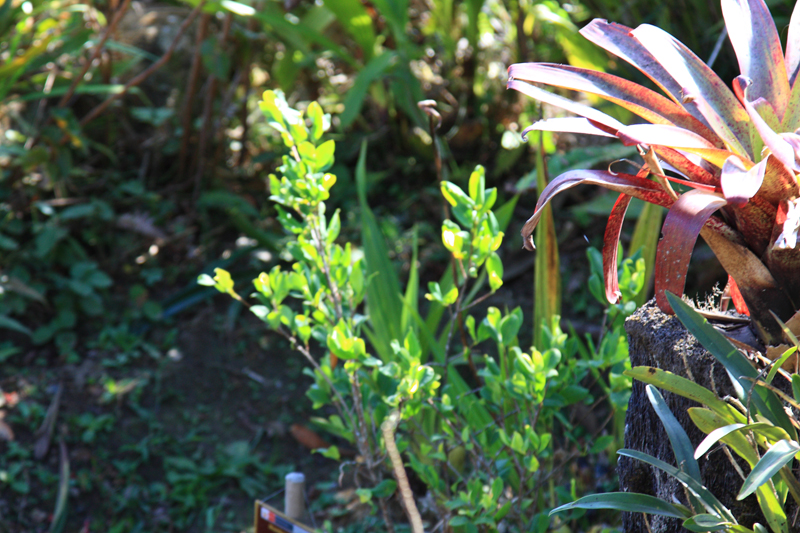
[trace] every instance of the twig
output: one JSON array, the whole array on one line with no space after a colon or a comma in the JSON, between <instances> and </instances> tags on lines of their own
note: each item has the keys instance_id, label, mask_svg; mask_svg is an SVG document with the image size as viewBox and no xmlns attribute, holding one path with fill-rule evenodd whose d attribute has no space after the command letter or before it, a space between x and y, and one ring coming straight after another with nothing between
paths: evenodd
<instances>
[{"instance_id":1,"label":"twig","mask_svg":"<svg viewBox=\"0 0 800 533\"><path fill-rule=\"evenodd\" d=\"M412 532L417 533L424 533L424 530L421 517L413 496L398 448L395 441L394 434L399 418L399 413L395 411L388 416L381 425L386 450L388 454L393 467L393 471L398 484L404 509L409 520Z\"/></svg>"},{"instance_id":2,"label":"twig","mask_svg":"<svg viewBox=\"0 0 800 533\"><path fill-rule=\"evenodd\" d=\"M95 46L91 56L85 64L78 75L74 77L70 86L59 102L57 107L62 108L68 104L78 86L93 63L100 55L105 44L126 12L130 4L130 0L124 0L123 3L116 12L111 22L107 27L100 40Z\"/></svg>"},{"instance_id":3,"label":"twig","mask_svg":"<svg viewBox=\"0 0 800 533\"><path fill-rule=\"evenodd\" d=\"M183 132L179 154L178 167L178 175L181 180L184 175L186 163L186 155L191 134L191 113L202 63L201 45L206 35L210 18L210 14L205 13L201 18L195 41L195 48L184 98L184 104L182 116L182 126Z\"/></svg>"},{"instance_id":4,"label":"twig","mask_svg":"<svg viewBox=\"0 0 800 533\"><path fill-rule=\"evenodd\" d=\"M80 126L84 126L89 122L105 111L109 105L127 93L129 89L139 85L168 61L173 53L183 34L199 13L205 4L205 0L203 0L192 11L179 28L170 46L161 58L144 71L128 82L120 92L112 95L90 111L80 122ZM69 138L66 134L61 140L60 144L66 143Z\"/></svg>"}]
</instances>

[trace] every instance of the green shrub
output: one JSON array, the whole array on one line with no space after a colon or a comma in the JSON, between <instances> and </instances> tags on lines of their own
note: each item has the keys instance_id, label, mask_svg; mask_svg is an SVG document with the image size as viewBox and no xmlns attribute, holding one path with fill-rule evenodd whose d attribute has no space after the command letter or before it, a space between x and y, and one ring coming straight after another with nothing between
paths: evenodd
<instances>
[{"instance_id":1,"label":"green shrub","mask_svg":"<svg viewBox=\"0 0 800 533\"><path fill-rule=\"evenodd\" d=\"M594 391L582 385L592 378L607 397L612 412L625 410L629 381L621 375L627 363L627 347L620 325L632 307L621 302L610 311L609 331L596 348L560 331L557 317L544 329L542 345L525 352L519 347L518 334L524 323L521 309L501 310L492 306L476 317L477 305L502 286L503 266L498 251L508 219L504 207L492 212L498 192L487 188L481 166L471 174L467 191L448 181L440 186L454 218L442 223L442 242L453 260L453 269L439 282L429 283L426 299L449 310L450 318L438 332L418 311L418 275L414 259L404 293L388 256L384 240L364 195L365 146L356 171L362 202L362 249L338 239L342 225L339 211L328 213L325 206L337 177L327 172L334 161L335 143L322 137L330 120L317 103L310 103L305 114L289 107L280 92L266 91L261 108L270 125L280 133L289 153L283 156L280 176L270 175L271 200L277 204L280 224L292 238L285 247L292 260L289 269L276 266L253 281L255 304L240 297L228 272L217 268L213 277L203 274L197 281L238 299L273 330L284 336L307 361L314 383L306 394L325 415L315 419L317 425L355 447L364 462L355 467L366 481L359 493L363 501L377 501L385 520L390 519L386 500L398 489L389 473L393 467L402 493L403 463L391 465L385 453L394 438L406 463L430 490L439 514L460 531L495 530L504 522L517 531L533 523L537 532L546 530L550 521L542 511L570 496L556 487L567 461L554 456L555 445L575 447L568 443L582 441L587 447L572 456L601 452L621 437L621 424L615 434L589 435L566 420L565 407L595 402ZM631 300L644 284L643 260L628 259L620 265L622 301ZM319 451L331 459L341 459L338 446Z\"/></svg>"}]
</instances>

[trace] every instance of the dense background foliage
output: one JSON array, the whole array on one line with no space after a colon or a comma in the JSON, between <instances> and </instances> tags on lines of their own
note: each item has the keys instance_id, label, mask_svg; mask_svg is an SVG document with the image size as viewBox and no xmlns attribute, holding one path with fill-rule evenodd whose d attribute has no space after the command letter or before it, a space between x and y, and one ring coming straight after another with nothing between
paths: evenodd
<instances>
[{"instance_id":1,"label":"dense background foliage","mask_svg":"<svg viewBox=\"0 0 800 533\"><path fill-rule=\"evenodd\" d=\"M550 176L572 166L603 165L636 152L594 145L570 135L522 141L518 131L548 111L505 91L506 66L519 61L565 62L612 72L622 67L578 36L577 29L597 15L631 25L648 22L666 29L707 60L714 52L723 28L718 7L701 1L650 2L497 0L361 1L350 0L171 3L124 1L5 1L0 7L0 387L0 521L7 530L240 530L249 522L250 502L281 487L282 474L297 465L332 472L314 479L316 517L332 528L361 529L367 520L381 522L360 496L335 489L335 463L295 449L312 417L301 362L289 358L289 344L256 328L239 304L213 299L214 289L195 285L196 274L224 266L243 285L278 264L287 264L286 236L268 199L268 174L280 166L284 141L266 124L257 105L266 89L282 89L290 105L304 110L314 100L332 117L328 137L336 141L336 192L328 201L328 212L342 208L340 241L360 243L363 204L357 202L356 161L363 142L369 146L363 187L387 242L389 259L404 281L416 270L425 287L450 268L440 241L442 206L438 182L446 179L465 189L477 163L485 168L487 186L497 188L498 207L519 195L502 250L505 287L484 304L508 311L520 306L526 315L518 344L530 347L536 332L528 312L533 306L532 257L518 252L517 229L532 208L545 153ZM586 249L602 242L595 216L607 210L609 197L579 190L556 205L555 215L563 281L563 326L572 343L561 355L591 361L618 354L620 320L597 301L597 256ZM614 488L612 452L621 430L605 391L598 387L609 375L588 363L570 408L552 407L553 460L560 470L540 486L542 511L590 490ZM615 520L613 516L577 516L551 525L577 531ZM714 68L729 80L736 72L730 45L724 40ZM709 289L723 274L704 265L702 248L695 288ZM792 2L770 2L779 28L786 25ZM436 101L436 114L417 104L423 99Z\"/></svg>"}]
</instances>

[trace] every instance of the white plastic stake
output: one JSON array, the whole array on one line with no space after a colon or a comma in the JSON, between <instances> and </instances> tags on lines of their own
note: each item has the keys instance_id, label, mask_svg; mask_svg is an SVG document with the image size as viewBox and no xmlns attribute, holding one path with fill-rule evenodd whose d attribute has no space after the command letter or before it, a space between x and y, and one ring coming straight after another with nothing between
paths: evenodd
<instances>
[{"instance_id":1,"label":"white plastic stake","mask_svg":"<svg viewBox=\"0 0 800 533\"><path fill-rule=\"evenodd\" d=\"M286 475L285 480L285 513L290 519L299 520L303 518L305 514L305 502L304 491L305 475L299 472L293 472Z\"/></svg>"}]
</instances>

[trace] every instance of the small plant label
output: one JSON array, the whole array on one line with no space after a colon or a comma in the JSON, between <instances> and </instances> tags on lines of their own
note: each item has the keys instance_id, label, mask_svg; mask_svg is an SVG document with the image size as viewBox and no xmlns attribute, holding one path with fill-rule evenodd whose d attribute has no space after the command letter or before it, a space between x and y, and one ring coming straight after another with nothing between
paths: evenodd
<instances>
[{"instance_id":1,"label":"small plant label","mask_svg":"<svg viewBox=\"0 0 800 533\"><path fill-rule=\"evenodd\" d=\"M255 533L317 533L313 529L287 517L286 515L278 511L272 507L260 501L255 501Z\"/></svg>"}]
</instances>

